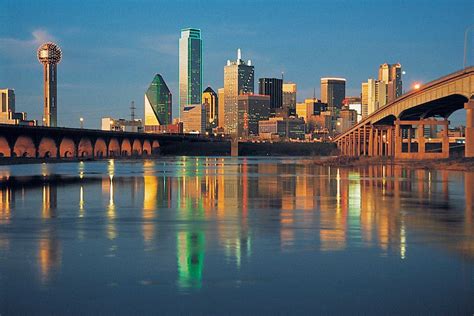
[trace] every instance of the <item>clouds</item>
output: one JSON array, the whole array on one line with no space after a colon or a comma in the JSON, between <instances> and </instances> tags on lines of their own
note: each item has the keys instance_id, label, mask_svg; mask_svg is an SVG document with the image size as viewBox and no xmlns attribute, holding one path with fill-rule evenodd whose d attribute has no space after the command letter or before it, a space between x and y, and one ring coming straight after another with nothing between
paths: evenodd
<instances>
[{"instance_id":1,"label":"clouds","mask_svg":"<svg viewBox=\"0 0 474 316\"><path fill-rule=\"evenodd\" d=\"M56 41L55 37L51 34L45 29L40 29L33 30L29 39L5 38L0 38L0 50L3 54L7 55L18 56L18 53L24 52L26 50L30 50L33 48L39 47L39 45L45 42L52 41Z\"/></svg>"},{"instance_id":2,"label":"clouds","mask_svg":"<svg viewBox=\"0 0 474 316\"><path fill-rule=\"evenodd\" d=\"M36 58L32 58L32 55L35 54L37 49L42 43L50 41L56 41L57 39L45 29L39 28L32 31L28 39L11 38L7 37L3 38L0 38L0 60L5 59L9 61L10 65L14 64L17 66L26 65L30 65L36 62ZM5 64L1 66L6 66Z\"/></svg>"}]
</instances>

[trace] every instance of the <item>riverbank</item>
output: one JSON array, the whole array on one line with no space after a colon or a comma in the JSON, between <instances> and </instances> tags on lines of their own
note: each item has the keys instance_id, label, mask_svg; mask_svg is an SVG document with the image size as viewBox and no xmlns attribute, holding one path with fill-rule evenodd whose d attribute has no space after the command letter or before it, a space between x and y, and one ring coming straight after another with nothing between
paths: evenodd
<instances>
[{"instance_id":1,"label":"riverbank","mask_svg":"<svg viewBox=\"0 0 474 316\"><path fill-rule=\"evenodd\" d=\"M317 161L315 161L315 164L335 167L363 167L371 165L398 165L415 169L436 169L441 170L464 171L474 171L474 158L453 158L443 159L421 160L409 160L395 159L383 157L354 157L339 156L335 157L331 157Z\"/></svg>"}]
</instances>

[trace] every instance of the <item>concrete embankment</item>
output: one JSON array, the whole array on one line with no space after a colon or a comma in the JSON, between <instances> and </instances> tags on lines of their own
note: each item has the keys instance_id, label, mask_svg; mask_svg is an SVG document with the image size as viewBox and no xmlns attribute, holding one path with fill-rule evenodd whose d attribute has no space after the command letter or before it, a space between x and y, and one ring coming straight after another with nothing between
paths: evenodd
<instances>
[{"instance_id":1,"label":"concrete embankment","mask_svg":"<svg viewBox=\"0 0 474 316\"><path fill-rule=\"evenodd\" d=\"M328 156L336 151L336 146L332 143L308 143L286 142L261 143L239 142L239 156ZM161 154L166 155L179 155L202 156L230 156L231 146L230 142L203 142L199 143L195 142L181 142L168 145L160 148Z\"/></svg>"}]
</instances>

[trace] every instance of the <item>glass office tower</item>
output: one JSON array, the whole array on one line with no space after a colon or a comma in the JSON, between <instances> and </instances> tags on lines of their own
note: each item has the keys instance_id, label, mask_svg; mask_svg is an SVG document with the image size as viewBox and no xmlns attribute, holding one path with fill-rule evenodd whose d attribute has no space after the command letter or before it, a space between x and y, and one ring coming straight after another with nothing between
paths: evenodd
<instances>
[{"instance_id":1,"label":"glass office tower","mask_svg":"<svg viewBox=\"0 0 474 316\"><path fill-rule=\"evenodd\" d=\"M179 42L179 98L180 116L181 118L184 107L191 105L201 105L202 87L202 44L201 33L200 29L188 28L182 30Z\"/></svg>"},{"instance_id":2,"label":"glass office tower","mask_svg":"<svg viewBox=\"0 0 474 316\"><path fill-rule=\"evenodd\" d=\"M171 124L172 120L172 95L164 80L160 74L156 74L145 94L144 101L144 105L145 131L150 132L155 130L154 126L165 125Z\"/></svg>"}]
</instances>

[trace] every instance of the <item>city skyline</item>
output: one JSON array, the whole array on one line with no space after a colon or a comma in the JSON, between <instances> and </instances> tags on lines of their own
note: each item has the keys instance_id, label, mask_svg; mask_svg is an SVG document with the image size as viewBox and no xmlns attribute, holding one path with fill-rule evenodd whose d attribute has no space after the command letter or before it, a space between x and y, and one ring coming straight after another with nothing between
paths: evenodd
<instances>
[{"instance_id":1,"label":"city skyline","mask_svg":"<svg viewBox=\"0 0 474 316\"><path fill-rule=\"evenodd\" d=\"M161 20L157 29L142 21L118 34L113 34L106 40L89 25L85 26L76 18L71 19L66 26L58 17L72 17L76 6L63 7L60 2L48 12L34 4L10 1L6 4L11 14L0 16L0 21L7 27L0 30L0 87L15 89L17 110L28 112L30 119L41 120L42 106L41 69L36 61L35 49L45 41L55 40L68 57L62 61L58 89L59 106L58 117L61 126L79 126L79 116L84 115L86 127L98 127L101 117L112 112L122 117L129 117L128 105L132 99L139 105L152 75L162 73L174 95L178 97L178 42L180 29L191 26L204 30L206 44L203 49L204 69L203 87L210 86L216 91L223 86L222 66L234 53L239 46L255 64L255 77L280 77L283 71L287 80L298 84L298 102L312 96L315 86L319 97L319 81L321 77L336 76L347 78L347 96L360 95L360 84L370 78L376 78L378 66L386 62L393 63L400 62L408 73L403 78L405 90L415 81L426 82L461 68L464 32L469 23L469 1L459 1L456 7L446 1L432 7L407 4L399 5L384 3L377 8L365 8L365 13L350 3L336 2L333 9L339 12L346 21L333 30L328 19L323 16L318 22L304 19L308 12L327 9L327 5L301 1L292 6L281 3L275 7L275 16L264 15L264 19L257 20L255 11L262 12L263 3L252 4L253 9L234 29L229 25L243 17L242 13L220 17L209 23L200 12L205 9L195 3L172 19L168 17ZM354 20L355 16L380 14L390 8L404 23L396 27L384 26L372 31L369 22ZM97 27L110 28L97 16L111 6L94 3L95 13L84 13L82 17ZM292 39L284 26L269 23L283 15L294 20L299 34ZM113 26L120 22L124 14L117 6L110 9L108 23ZM121 3L129 15L143 13L143 9L133 9L130 1ZM285 39L285 46L273 36L263 36L271 26L282 35L277 39ZM176 5L162 3L161 8L169 9L168 15L178 12ZM418 22L413 18L421 11L430 13L428 18ZM220 12L232 4L216 4L210 11ZM287 45L306 44L307 48L293 52ZM371 43L357 44L368 37L381 38ZM448 25L437 24L441 18L457 21ZM303 25L299 19L290 17L289 12L298 12L298 17L307 23ZM173 116L177 117L177 98L173 99ZM311 32L306 29L312 25L322 32ZM384 35L399 41L385 43ZM144 14L156 13L157 5ZM15 19L20 20L14 29L10 27ZM333 37L338 31L343 35L334 41ZM137 116L143 117L143 110L138 107ZM117 91L114 95L103 93L111 90ZM349 44L351 49L343 50ZM413 54L415 48L420 54ZM86 2L85 7L93 5Z\"/></svg>"}]
</instances>

